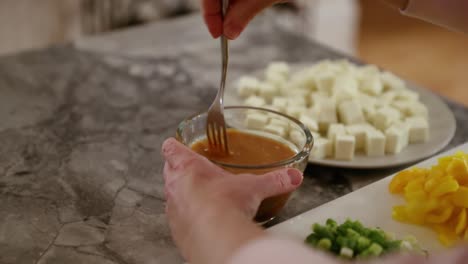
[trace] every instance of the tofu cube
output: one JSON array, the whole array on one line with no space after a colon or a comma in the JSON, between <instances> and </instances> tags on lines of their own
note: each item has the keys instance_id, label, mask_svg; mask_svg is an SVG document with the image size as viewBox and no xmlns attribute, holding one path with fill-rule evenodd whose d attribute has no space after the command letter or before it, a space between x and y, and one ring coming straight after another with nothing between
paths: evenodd
<instances>
[{"instance_id":1,"label":"tofu cube","mask_svg":"<svg viewBox=\"0 0 468 264\"><path fill-rule=\"evenodd\" d=\"M341 74L335 78L332 89L334 94L338 94L347 93L351 95L352 96L357 96L358 92L359 83L358 81L353 75L349 74Z\"/></svg>"},{"instance_id":2,"label":"tofu cube","mask_svg":"<svg viewBox=\"0 0 468 264\"><path fill-rule=\"evenodd\" d=\"M370 129L366 127L367 126L360 124L356 124L358 125L351 125L346 127L346 130L347 134L353 136L355 139L355 148L357 151L364 150L366 137L366 131Z\"/></svg>"},{"instance_id":3,"label":"tofu cube","mask_svg":"<svg viewBox=\"0 0 468 264\"><path fill-rule=\"evenodd\" d=\"M271 102L273 98L274 97L278 95L279 95L279 89L271 84L269 83L260 83L259 90L259 95L264 98L267 102Z\"/></svg>"},{"instance_id":4,"label":"tofu cube","mask_svg":"<svg viewBox=\"0 0 468 264\"><path fill-rule=\"evenodd\" d=\"M419 94L416 92L412 91L408 89L404 89L404 90L397 91L397 94L395 99L400 100L415 101L419 100Z\"/></svg>"},{"instance_id":5,"label":"tofu cube","mask_svg":"<svg viewBox=\"0 0 468 264\"><path fill-rule=\"evenodd\" d=\"M346 125L357 124L365 122L364 114L363 113L361 107L356 101L352 100L348 101L345 101L340 104L338 108L338 112L340 120L340 121Z\"/></svg>"},{"instance_id":6,"label":"tofu cube","mask_svg":"<svg viewBox=\"0 0 468 264\"><path fill-rule=\"evenodd\" d=\"M381 104L384 105L389 105L393 102L397 95L398 94L394 91L386 91L388 92L384 92L379 98Z\"/></svg>"},{"instance_id":7,"label":"tofu cube","mask_svg":"<svg viewBox=\"0 0 468 264\"><path fill-rule=\"evenodd\" d=\"M287 86L287 81L283 76L279 75L270 75L272 76L267 76L266 80L265 84L266 83L272 86L280 93L284 92L288 87Z\"/></svg>"},{"instance_id":8,"label":"tofu cube","mask_svg":"<svg viewBox=\"0 0 468 264\"><path fill-rule=\"evenodd\" d=\"M244 101L244 103L246 106L257 107L262 107L266 105L266 102L264 98L257 96L254 95L249 97Z\"/></svg>"},{"instance_id":9,"label":"tofu cube","mask_svg":"<svg viewBox=\"0 0 468 264\"><path fill-rule=\"evenodd\" d=\"M360 89L361 91L371 95L374 96L380 95L383 91L383 84L378 74L372 74L374 75L369 75L362 77L360 84Z\"/></svg>"},{"instance_id":10,"label":"tofu cube","mask_svg":"<svg viewBox=\"0 0 468 264\"><path fill-rule=\"evenodd\" d=\"M390 72L382 72L380 76L384 86L384 90L388 91L389 90L401 90L406 88L406 85L404 81L400 78L394 74Z\"/></svg>"},{"instance_id":11,"label":"tofu cube","mask_svg":"<svg viewBox=\"0 0 468 264\"><path fill-rule=\"evenodd\" d=\"M288 79L290 74L290 69L289 65L285 62L273 62L269 64L265 72L265 75L268 80L269 75L270 76L279 76L283 78L284 79Z\"/></svg>"},{"instance_id":12,"label":"tofu cube","mask_svg":"<svg viewBox=\"0 0 468 264\"><path fill-rule=\"evenodd\" d=\"M428 141L429 139L429 124L427 120L421 117L414 117L406 120L407 125L408 123L409 129L409 143L423 143Z\"/></svg>"},{"instance_id":13,"label":"tofu cube","mask_svg":"<svg viewBox=\"0 0 468 264\"><path fill-rule=\"evenodd\" d=\"M398 127L394 126L390 128L385 132L386 139L386 143L385 152L391 154L396 154L401 152L405 146L406 142L407 134L405 137L405 131L397 128Z\"/></svg>"},{"instance_id":14,"label":"tofu cube","mask_svg":"<svg viewBox=\"0 0 468 264\"><path fill-rule=\"evenodd\" d=\"M366 65L357 68L357 76L361 79L366 78L364 77L378 75L380 74L380 69L375 65Z\"/></svg>"},{"instance_id":15,"label":"tofu cube","mask_svg":"<svg viewBox=\"0 0 468 264\"><path fill-rule=\"evenodd\" d=\"M318 139L314 141L314 145L311 151L310 158L309 157L310 160L315 159L323 159L331 156L332 148L331 142L327 139L322 138L318 138Z\"/></svg>"},{"instance_id":16,"label":"tofu cube","mask_svg":"<svg viewBox=\"0 0 468 264\"><path fill-rule=\"evenodd\" d=\"M319 125L319 129L322 131L327 131L328 128L330 124L333 124L338 122L336 105L334 101L332 100L324 100L320 102L320 111L318 119Z\"/></svg>"},{"instance_id":17,"label":"tofu cube","mask_svg":"<svg viewBox=\"0 0 468 264\"><path fill-rule=\"evenodd\" d=\"M319 106L322 101L325 101L330 100L329 97L322 93L316 92L310 94L309 100L310 104L312 107Z\"/></svg>"},{"instance_id":18,"label":"tofu cube","mask_svg":"<svg viewBox=\"0 0 468 264\"><path fill-rule=\"evenodd\" d=\"M282 112L285 112L287 108L288 104L288 100L286 98L280 97L274 97L272 100L272 105L279 109L281 113Z\"/></svg>"},{"instance_id":19,"label":"tofu cube","mask_svg":"<svg viewBox=\"0 0 468 264\"><path fill-rule=\"evenodd\" d=\"M383 107L379 109L378 109L373 117L373 125L378 129L384 131L393 123L399 121L401 117L401 115L399 111L391 107Z\"/></svg>"},{"instance_id":20,"label":"tofu cube","mask_svg":"<svg viewBox=\"0 0 468 264\"><path fill-rule=\"evenodd\" d=\"M386 140L385 136L382 132L375 130L370 130L366 132L365 152L367 156L372 157L381 156L385 155Z\"/></svg>"},{"instance_id":21,"label":"tofu cube","mask_svg":"<svg viewBox=\"0 0 468 264\"><path fill-rule=\"evenodd\" d=\"M303 132L296 130L292 130L289 135L290 139L298 148L302 148L304 145L306 141L306 138Z\"/></svg>"},{"instance_id":22,"label":"tofu cube","mask_svg":"<svg viewBox=\"0 0 468 264\"><path fill-rule=\"evenodd\" d=\"M323 73L321 74L319 74L315 77L317 90L322 93L328 96L332 96L333 94L333 90L334 80L335 78L333 74L329 74Z\"/></svg>"},{"instance_id":23,"label":"tofu cube","mask_svg":"<svg viewBox=\"0 0 468 264\"><path fill-rule=\"evenodd\" d=\"M289 106L286 110L286 114L294 118L299 119L300 116L304 113L306 113L307 109L303 106Z\"/></svg>"},{"instance_id":24,"label":"tofu cube","mask_svg":"<svg viewBox=\"0 0 468 264\"><path fill-rule=\"evenodd\" d=\"M259 130L263 128L267 125L269 120L269 116L267 115L262 114L258 113L251 113L246 116L246 126L251 129L254 129Z\"/></svg>"},{"instance_id":25,"label":"tofu cube","mask_svg":"<svg viewBox=\"0 0 468 264\"><path fill-rule=\"evenodd\" d=\"M335 142L336 137L339 135L346 135L346 130L344 125L342 124L331 124L329 128L327 133L327 137L330 141Z\"/></svg>"},{"instance_id":26,"label":"tofu cube","mask_svg":"<svg viewBox=\"0 0 468 264\"><path fill-rule=\"evenodd\" d=\"M253 77L245 76L240 78L237 84L237 92L240 97L246 98L250 96L255 95L259 92L260 81Z\"/></svg>"},{"instance_id":27,"label":"tofu cube","mask_svg":"<svg viewBox=\"0 0 468 264\"><path fill-rule=\"evenodd\" d=\"M409 144L409 125L405 122L400 121L395 123L386 131L393 129L397 129L395 130L401 131L402 135L402 142L403 148L407 147Z\"/></svg>"},{"instance_id":28,"label":"tofu cube","mask_svg":"<svg viewBox=\"0 0 468 264\"><path fill-rule=\"evenodd\" d=\"M347 135L338 135L336 138L334 151L334 155L335 159L340 160L345 160L349 161L353 160L355 151L355 137Z\"/></svg>"},{"instance_id":29,"label":"tofu cube","mask_svg":"<svg viewBox=\"0 0 468 264\"><path fill-rule=\"evenodd\" d=\"M411 104L415 102L413 101L409 101L403 100L397 99L399 100L395 100L389 105L398 110L399 110L403 117L409 115L409 109Z\"/></svg>"},{"instance_id":30,"label":"tofu cube","mask_svg":"<svg viewBox=\"0 0 468 264\"><path fill-rule=\"evenodd\" d=\"M412 117L419 116L423 117L426 119L428 119L428 108L423 104L419 102L414 102L408 106L407 111L407 115Z\"/></svg>"},{"instance_id":31,"label":"tofu cube","mask_svg":"<svg viewBox=\"0 0 468 264\"><path fill-rule=\"evenodd\" d=\"M269 124L265 126L263 130L269 133L274 134L279 136L284 137L286 136L287 132L285 128L281 126L270 124Z\"/></svg>"},{"instance_id":32,"label":"tofu cube","mask_svg":"<svg viewBox=\"0 0 468 264\"><path fill-rule=\"evenodd\" d=\"M297 96L290 96L287 98L288 102L288 106L293 107L293 106L297 106L306 107L307 105L307 99L305 97L299 96L295 95Z\"/></svg>"},{"instance_id":33,"label":"tofu cube","mask_svg":"<svg viewBox=\"0 0 468 264\"><path fill-rule=\"evenodd\" d=\"M310 131L314 131L317 132L319 131L318 122L315 120L304 114L301 114L299 118L299 121L303 123Z\"/></svg>"},{"instance_id":34,"label":"tofu cube","mask_svg":"<svg viewBox=\"0 0 468 264\"><path fill-rule=\"evenodd\" d=\"M288 132L290 128L289 121L286 121L288 120L276 117L270 119L269 124L276 126L282 127L284 128L286 132Z\"/></svg>"}]
</instances>

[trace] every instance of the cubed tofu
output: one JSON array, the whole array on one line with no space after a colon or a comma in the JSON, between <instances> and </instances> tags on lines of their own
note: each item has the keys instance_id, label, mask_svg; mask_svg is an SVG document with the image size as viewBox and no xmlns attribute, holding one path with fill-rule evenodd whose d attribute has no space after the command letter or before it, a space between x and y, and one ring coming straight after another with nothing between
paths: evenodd
<instances>
[{"instance_id":1,"label":"cubed tofu","mask_svg":"<svg viewBox=\"0 0 468 264\"><path fill-rule=\"evenodd\" d=\"M379 99L382 105L389 105L393 102L396 97L397 93L394 91L385 91L379 98Z\"/></svg>"},{"instance_id":2,"label":"cubed tofu","mask_svg":"<svg viewBox=\"0 0 468 264\"><path fill-rule=\"evenodd\" d=\"M291 141L299 148L303 148L304 144L305 146L306 139L305 134L302 132L298 130L292 130L294 131L290 131L289 136Z\"/></svg>"},{"instance_id":3,"label":"cubed tofu","mask_svg":"<svg viewBox=\"0 0 468 264\"><path fill-rule=\"evenodd\" d=\"M303 114L307 112L307 108L306 108L303 106L289 106L286 110L286 114L294 118L299 119L299 117Z\"/></svg>"},{"instance_id":4,"label":"cubed tofu","mask_svg":"<svg viewBox=\"0 0 468 264\"><path fill-rule=\"evenodd\" d=\"M332 148L331 142L327 139L322 138L318 138L318 139L314 141L314 146L312 149L309 160L318 159L323 159L331 156Z\"/></svg>"},{"instance_id":5,"label":"cubed tofu","mask_svg":"<svg viewBox=\"0 0 468 264\"><path fill-rule=\"evenodd\" d=\"M366 132L365 152L367 156L372 157L381 156L385 155L386 140L385 136L382 132L375 130L370 130Z\"/></svg>"},{"instance_id":6,"label":"cubed tofu","mask_svg":"<svg viewBox=\"0 0 468 264\"><path fill-rule=\"evenodd\" d=\"M304 69L299 71L292 75L290 80L286 86L289 88L294 89L303 89L311 91L315 91L317 89L316 87L315 74L309 69Z\"/></svg>"},{"instance_id":7,"label":"cubed tofu","mask_svg":"<svg viewBox=\"0 0 468 264\"><path fill-rule=\"evenodd\" d=\"M402 142L403 148L407 147L409 144L409 126L406 122L400 121L395 123L387 130L387 131L391 129L395 129L402 132Z\"/></svg>"},{"instance_id":8,"label":"cubed tofu","mask_svg":"<svg viewBox=\"0 0 468 264\"><path fill-rule=\"evenodd\" d=\"M363 76L360 82L360 90L365 93L369 94L373 96L376 96L381 94L383 90L383 85L379 75L378 74L374 74L374 75Z\"/></svg>"},{"instance_id":9,"label":"cubed tofu","mask_svg":"<svg viewBox=\"0 0 468 264\"><path fill-rule=\"evenodd\" d=\"M271 84L269 83L261 83L260 86L259 91L259 95L264 98L267 102L271 102L273 98L274 97L278 95L279 95L279 89Z\"/></svg>"},{"instance_id":10,"label":"cubed tofu","mask_svg":"<svg viewBox=\"0 0 468 264\"><path fill-rule=\"evenodd\" d=\"M266 105L266 102L264 98L257 96L254 95L249 97L244 101L244 104L247 106L258 107L262 107Z\"/></svg>"},{"instance_id":11,"label":"cubed tofu","mask_svg":"<svg viewBox=\"0 0 468 264\"><path fill-rule=\"evenodd\" d=\"M278 92L278 93L282 93L283 91L287 90L288 87L287 86L288 81L282 76L280 75L271 75L266 78L265 83L266 83L274 87Z\"/></svg>"},{"instance_id":12,"label":"cubed tofu","mask_svg":"<svg viewBox=\"0 0 468 264\"><path fill-rule=\"evenodd\" d=\"M354 100L348 100L350 101L345 101L340 104L338 108L339 120L346 125L357 124L365 122L365 120L363 112L358 102Z\"/></svg>"},{"instance_id":13,"label":"cubed tofu","mask_svg":"<svg viewBox=\"0 0 468 264\"><path fill-rule=\"evenodd\" d=\"M292 95L287 97L288 102L288 106L291 107L298 106L303 107L307 107L307 99L304 97L296 95Z\"/></svg>"},{"instance_id":14,"label":"cubed tofu","mask_svg":"<svg viewBox=\"0 0 468 264\"><path fill-rule=\"evenodd\" d=\"M322 93L316 92L314 92L310 94L309 98L309 102L312 107L319 106L322 101L332 100L329 97Z\"/></svg>"},{"instance_id":15,"label":"cubed tofu","mask_svg":"<svg viewBox=\"0 0 468 264\"><path fill-rule=\"evenodd\" d=\"M265 77L268 79L269 76L278 75L285 79L288 79L290 76L290 69L289 65L285 62L273 62L269 64L265 72Z\"/></svg>"},{"instance_id":16,"label":"cubed tofu","mask_svg":"<svg viewBox=\"0 0 468 264\"><path fill-rule=\"evenodd\" d=\"M344 160L349 161L353 160L355 151L355 137L348 135L338 135L336 138L335 142L334 155L335 159L340 160Z\"/></svg>"},{"instance_id":17,"label":"cubed tofu","mask_svg":"<svg viewBox=\"0 0 468 264\"><path fill-rule=\"evenodd\" d=\"M355 96L357 96L358 92L359 83L355 76L354 76L350 74L340 74L335 78L332 89L334 94L345 93L349 94L354 97Z\"/></svg>"},{"instance_id":18,"label":"cubed tofu","mask_svg":"<svg viewBox=\"0 0 468 264\"><path fill-rule=\"evenodd\" d=\"M398 100L416 101L419 100L419 94L416 92L412 91L408 89L405 89L397 91L397 95L395 99Z\"/></svg>"},{"instance_id":19,"label":"cubed tofu","mask_svg":"<svg viewBox=\"0 0 468 264\"><path fill-rule=\"evenodd\" d=\"M386 142L385 152L391 154L397 154L401 152L404 148L406 143L407 134L405 137L405 131L397 128L398 127L394 126L390 128L385 132Z\"/></svg>"},{"instance_id":20,"label":"cubed tofu","mask_svg":"<svg viewBox=\"0 0 468 264\"><path fill-rule=\"evenodd\" d=\"M320 103L320 111L318 119L320 132L321 131L327 131L328 128L330 124L333 124L338 122L336 105L334 101L332 100L322 100Z\"/></svg>"},{"instance_id":21,"label":"cubed tofu","mask_svg":"<svg viewBox=\"0 0 468 264\"><path fill-rule=\"evenodd\" d=\"M364 149L366 137L366 131L369 129L363 124L358 124L356 125L351 125L346 127L346 131L348 135L354 136L355 140L355 147L357 151L365 150Z\"/></svg>"},{"instance_id":22,"label":"cubed tofu","mask_svg":"<svg viewBox=\"0 0 468 264\"><path fill-rule=\"evenodd\" d=\"M287 134L287 132L285 128L281 126L270 124L269 124L265 126L263 130L272 134L279 135L277 136L285 137Z\"/></svg>"},{"instance_id":23,"label":"cubed tofu","mask_svg":"<svg viewBox=\"0 0 468 264\"><path fill-rule=\"evenodd\" d=\"M384 131L394 123L400 120L401 116L400 112L397 110L391 107L383 107L379 109L378 109L374 115L373 118L373 125L378 129L382 131Z\"/></svg>"},{"instance_id":24,"label":"cubed tofu","mask_svg":"<svg viewBox=\"0 0 468 264\"><path fill-rule=\"evenodd\" d=\"M264 128L268 123L269 119L270 119L268 115L257 113L251 113L246 116L246 126L251 129L254 129L259 130Z\"/></svg>"},{"instance_id":25,"label":"cubed tofu","mask_svg":"<svg viewBox=\"0 0 468 264\"><path fill-rule=\"evenodd\" d=\"M390 72L385 72L381 73L381 78L384 86L384 90L401 90L406 88L406 85L404 81L400 78L394 74Z\"/></svg>"},{"instance_id":26,"label":"cubed tofu","mask_svg":"<svg viewBox=\"0 0 468 264\"><path fill-rule=\"evenodd\" d=\"M408 124L409 128L409 143L423 143L428 141L429 139L429 124L427 120L422 117L411 117L413 118L408 118L405 122Z\"/></svg>"},{"instance_id":27,"label":"cubed tofu","mask_svg":"<svg viewBox=\"0 0 468 264\"><path fill-rule=\"evenodd\" d=\"M289 131L290 127L290 124L288 120L284 118L276 117L272 117L269 122L269 124L276 126L279 126L284 128L286 132Z\"/></svg>"},{"instance_id":28,"label":"cubed tofu","mask_svg":"<svg viewBox=\"0 0 468 264\"><path fill-rule=\"evenodd\" d=\"M303 123L309 130L317 132L319 131L318 122L314 119L303 113L299 117L299 121Z\"/></svg>"},{"instance_id":29,"label":"cubed tofu","mask_svg":"<svg viewBox=\"0 0 468 264\"><path fill-rule=\"evenodd\" d=\"M332 142L335 142L336 137L339 135L346 135L346 130L344 125L342 124L331 124L329 127L327 134L327 138Z\"/></svg>"},{"instance_id":30,"label":"cubed tofu","mask_svg":"<svg viewBox=\"0 0 468 264\"><path fill-rule=\"evenodd\" d=\"M319 74L315 77L317 90L322 93L328 96L332 96L333 94L333 87L335 78L333 74L323 73L321 74Z\"/></svg>"},{"instance_id":31,"label":"cubed tofu","mask_svg":"<svg viewBox=\"0 0 468 264\"><path fill-rule=\"evenodd\" d=\"M283 97L274 97L272 100L272 105L280 109L280 112L285 112L288 106L288 99Z\"/></svg>"},{"instance_id":32,"label":"cubed tofu","mask_svg":"<svg viewBox=\"0 0 468 264\"><path fill-rule=\"evenodd\" d=\"M357 68L357 76L361 79L366 78L364 77L378 75L380 74L380 72L379 68L375 65L364 65L366 66L361 66Z\"/></svg>"},{"instance_id":33,"label":"cubed tofu","mask_svg":"<svg viewBox=\"0 0 468 264\"><path fill-rule=\"evenodd\" d=\"M260 81L256 78L248 76L245 76L240 78L237 84L237 91L239 96L245 98L258 94L260 86Z\"/></svg>"},{"instance_id":34,"label":"cubed tofu","mask_svg":"<svg viewBox=\"0 0 468 264\"><path fill-rule=\"evenodd\" d=\"M403 116L407 116L409 113L409 109L411 104L415 102L415 101L400 100L399 98L399 100L395 100L391 102L390 106L394 107L395 109L399 110L402 115Z\"/></svg>"},{"instance_id":35,"label":"cubed tofu","mask_svg":"<svg viewBox=\"0 0 468 264\"><path fill-rule=\"evenodd\" d=\"M407 115L411 117L413 117L418 116L423 117L426 119L428 119L428 108L423 104L419 102L414 102L408 106L407 111Z\"/></svg>"}]
</instances>

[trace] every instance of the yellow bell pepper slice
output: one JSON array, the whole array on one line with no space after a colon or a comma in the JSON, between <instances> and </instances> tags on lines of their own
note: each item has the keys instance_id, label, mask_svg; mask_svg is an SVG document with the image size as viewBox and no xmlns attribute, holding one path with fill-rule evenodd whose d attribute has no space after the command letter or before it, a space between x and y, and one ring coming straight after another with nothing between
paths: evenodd
<instances>
[{"instance_id":1,"label":"yellow bell pepper slice","mask_svg":"<svg viewBox=\"0 0 468 264\"><path fill-rule=\"evenodd\" d=\"M451 201L455 204L453 205L458 206L464 208L468 208L468 187L461 186L456 192L451 195Z\"/></svg>"},{"instance_id":2,"label":"yellow bell pepper slice","mask_svg":"<svg viewBox=\"0 0 468 264\"><path fill-rule=\"evenodd\" d=\"M460 187L457 181L451 177L446 177L439 185L435 187L435 189L429 194L433 197L437 197L450 193L456 192L459 188Z\"/></svg>"},{"instance_id":3,"label":"yellow bell pepper slice","mask_svg":"<svg viewBox=\"0 0 468 264\"><path fill-rule=\"evenodd\" d=\"M441 224L449 220L452 215L454 209L453 205L452 207L447 207L443 208L440 212L435 211L428 214L427 213L426 220L428 223L437 224Z\"/></svg>"},{"instance_id":4,"label":"yellow bell pepper slice","mask_svg":"<svg viewBox=\"0 0 468 264\"><path fill-rule=\"evenodd\" d=\"M467 216L466 209L463 209L459 214L457 218L457 225L456 223L455 233L458 235L460 235L464 233L466 229L467 225Z\"/></svg>"},{"instance_id":5,"label":"yellow bell pepper slice","mask_svg":"<svg viewBox=\"0 0 468 264\"><path fill-rule=\"evenodd\" d=\"M468 183L468 164L465 159L459 158L454 158L450 163L447 168L447 170L446 170L448 174L453 176L459 183L461 185L467 185Z\"/></svg>"}]
</instances>

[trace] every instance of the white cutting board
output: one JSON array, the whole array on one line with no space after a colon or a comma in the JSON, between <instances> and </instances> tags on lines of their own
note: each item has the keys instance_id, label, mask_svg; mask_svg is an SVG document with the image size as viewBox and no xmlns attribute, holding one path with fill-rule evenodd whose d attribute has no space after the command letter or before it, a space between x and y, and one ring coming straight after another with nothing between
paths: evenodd
<instances>
[{"instance_id":1,"label":"white cutting board","mask_svg":"<svg viewBox=\"0 0 468 264\"><path fill-rule=\"evenodd\" d=\"M289 238L302 242L311 232L311 227L313 223L319 223L324 224L328 218L332 218L338 221L339 223L344 221L348 218L361 221L364 225L371 227L379 227L388 232L394 233L400 238L407 235L412 235L416 237L420 243L422 247L432 253L442 250L444 247L438 242L436 234L430 229L398 222L392 219L392 206L404 203L403 198L390 194L387 188L393 175L332 201L272 227L268 229L268 232L277 236ZM463 151L468 152L468 142L458 147L422 162L415 166L424 167L428 167L437 163L437 159L442 156L450 155L458 151Z\"/></svg>"}]
</instances>

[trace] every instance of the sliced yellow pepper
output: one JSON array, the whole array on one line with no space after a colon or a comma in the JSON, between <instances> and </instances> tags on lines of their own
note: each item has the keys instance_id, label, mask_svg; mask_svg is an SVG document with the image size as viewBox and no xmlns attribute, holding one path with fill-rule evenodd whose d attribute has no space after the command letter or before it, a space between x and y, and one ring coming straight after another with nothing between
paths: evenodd
<instances>
[{"instance_id":1,"label":"sliced yellow pepper","mask_svg":"<svg viewBox=\"0 0 468 264\"><path fill-rule=\"evenodd\" d=\"M457 218L457 222L455 230L455 232L457 235L461 235L464 234L465 231L467 226L467 216L466 209L463 209L459 214Z\"/></svg>"},{"instance_id":2,"label":"sliced yellow pepper","mask_svg":"<svg viewBox=\"0 0 468 264\"><path fill-rule=\"evenodd\" d=\"M468 208L468 187L461 186L456 192L451 195L451 199L455 206L458 206L464 208Z\"/></svg>"},{"instance_id":3,"label":"sliced yellow pepper","mask_svg":"<svg viewBox=\"0 0 468 264\"><path fill-rule=\"evenodd\" d=\"M460 187L457 181L451 177L446 177L440 184L435 187L435 189L429 194L433 197L437 197L450 193L456 192L459 188Z\"/></svg>"},{"instance_id":4,"label":"sliced yellow pepper","mask_svg":"<svg viewBox=\"0 0 468 264\"><path fill-rule=\"evenodd\" d=\"M447 168L447 173L452 176L458 181L460 185L464 185L468 184L468 164L465 159L461 158L454 158L450 163Z\"/></svg>"},{"instance_id":5,"label":"sliced yellow pepper","mask_svg":"<svg viewBox=\"0 0 468 264\"><path fill-rule=\"evenodd\" d=\"M451 207L449 207L441 208L441 211L440 212L436 211L434 211L428 214L425 219L428 223L437 224L441 224L447 221L451 218L454 208L452 205Z\"/></svg>"}]
</instances>

